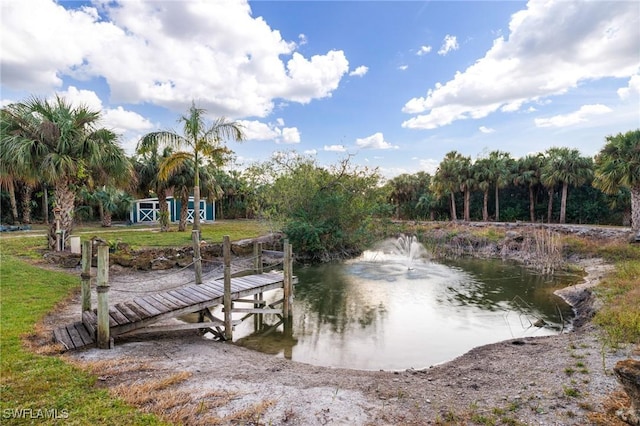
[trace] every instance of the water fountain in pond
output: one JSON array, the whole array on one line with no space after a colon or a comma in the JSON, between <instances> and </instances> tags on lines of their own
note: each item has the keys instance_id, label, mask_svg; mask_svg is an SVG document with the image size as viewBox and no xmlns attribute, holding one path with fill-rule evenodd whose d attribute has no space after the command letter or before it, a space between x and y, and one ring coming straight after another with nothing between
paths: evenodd
<instances>
[{"instance_id":1,"label":"water fountain in pond","mask_svg":"<svg viewBox=\"0 0 640 426\"><path fill-rule=\"evenodd\" d=\"M429 259L429 254L425 247L418 241L415 235L402 234L396 238L386 240L378 244L374 249L363 252L362 260L370 262L378 262L392 266L399 265L404 267L404 270L412 271L418 263Z\"/></svg>"}]
</instances>

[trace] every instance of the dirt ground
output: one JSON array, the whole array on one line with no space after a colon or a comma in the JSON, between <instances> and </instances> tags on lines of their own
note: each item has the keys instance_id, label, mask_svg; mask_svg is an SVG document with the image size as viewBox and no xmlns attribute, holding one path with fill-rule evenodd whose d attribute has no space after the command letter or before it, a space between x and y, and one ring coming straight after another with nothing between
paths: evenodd
<instances>
[{"instance_id":1,"label":"dirt ground","mask_svg":"<svg viewBox=\"0 0 640 426\"><path fill-rule=\"evenodd\" d=\"M113 350L90 349L65 353L63 357L97 374L99 385L148 411L159 413L169 420L185 424L350 425L503 424L554 425L617 424L614 417L604 418L605 411L625 400L614 392L622 390L612 373L612 368L619 359L640 356L640 347L626 347L613 352L603 346L594 327L588 323L572 331L556 336L511 340L476 348L452 361L423 370L389 371L363 371L317 367L287 360L226 343L205 339L194 331L185 331L117 340ZM144 272L111 270L111 303L133 298L137 295L186 283L192 275L192 271ZM587 275L584 283L564 290L562 296L576 303L611 268L607 265L591 260L585 267ZM45 331L79 319L80 297L76 296L45 320Z\"/></svg>"}]
</instances>

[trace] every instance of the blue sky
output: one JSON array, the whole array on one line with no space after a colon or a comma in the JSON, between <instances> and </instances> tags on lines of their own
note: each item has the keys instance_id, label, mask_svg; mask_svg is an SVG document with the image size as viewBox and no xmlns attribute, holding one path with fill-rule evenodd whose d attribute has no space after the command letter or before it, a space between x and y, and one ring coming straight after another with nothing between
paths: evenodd
<instances>
[{"instance_id":1,"label":"blue sky","mask_svg":"<svg viewBox=\"0 0 640 426\"><path fill-rule=\"evenodd\" d=\"M237 154L237 167L266 159L275 151L291 151L316 156L320 164L333 164L351 154L353 163L378 169L386 177L423 170L432 173L446 153L454 149L475 159L499 148L517 157L556 146L576 147L585 155L594 155L603 147L605 136L640 128L640 3L633 1L405 1L254 1L217 0L151 1L98 1L4 0L1 5L1 104L23 100L29 96L52 97L56 93L103 111L104 125L120 133L123 147L131 154L139 137L147 132L168 129L180 131L177 119L194 100L214 117L225 116L245 125L248 141L228 144Z\"/></svg>"}]
</instances>

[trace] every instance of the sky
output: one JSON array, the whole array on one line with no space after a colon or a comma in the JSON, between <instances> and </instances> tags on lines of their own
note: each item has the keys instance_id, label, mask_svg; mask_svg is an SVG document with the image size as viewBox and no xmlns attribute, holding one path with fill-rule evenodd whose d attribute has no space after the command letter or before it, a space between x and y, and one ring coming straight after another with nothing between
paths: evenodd
<instances>
[{"instance_id":1,"label":"sky","mask_svg":"<svg viewBox=\"0 0 640 426\"><path fill-rule=\"evenodd\" d=\"M237 154L233 167L241 168L270 158L273 152L295 152L312 156L322 165L332 165L348 157L354 165L376 168L387 178L420 171L433 173L446 153L455 150L475 160L495 150L507 151L516 158L557 146L576 148L585 156L593 156L603 148L606 136L640 128L640 1L383 1L105 0L88 1L2 0L0 7L0 101L3 106L35 96L47 99L60 95L75 104L83 104L102 112L102 125L117 132L125 152L133 155L137 141L146 133L163 129L183 133L178 119L193 103L206 110L209 121L223 116L243 124L247 141L226 143Z\"/></svg>"}]
</instances>

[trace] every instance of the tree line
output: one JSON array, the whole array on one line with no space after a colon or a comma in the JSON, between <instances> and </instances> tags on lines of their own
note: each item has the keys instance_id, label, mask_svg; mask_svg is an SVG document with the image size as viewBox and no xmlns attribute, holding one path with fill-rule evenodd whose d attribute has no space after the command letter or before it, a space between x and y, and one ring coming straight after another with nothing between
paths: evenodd
<instances>
[{"instance_id":1,"label":"tree line","mask_svg":"<svg viewBox=\"0 0 640 426\"><path fill-rule=\"evenodd\" d=\"M166 199L169 194L183 201L178 230L186 230L188 198L193 195L196 209L201 196L216 200L217 218L259 218L271 221L290 238L298 251L317 261L357 252L371 235L371 228L376 218L459 220L603 223L640 225L640 129L605 137L604 147L595 158L584 157L575 149L551 148L543 153L516 159L505 151L495 151L474 160L455 151L446 155L433 175L423 172L401 175L385 182L378 170L354 166L349 157L330 167L319 166L314 159L292 152L276 153L272 158L241 169L232 167L233 152L225 143L244 140L242 125L224 118L206 122L206 111L192 104L186 114L178 118L184 132L155 131L141 137L133 156L126 156L115 133L100 126L100 113L85 106L74 106L58 96L53 100L33 98L1 108L0 183L2 187L2 221L30 223L33 216L49 223L49 246L55 245L55 227L48 214L54 210L67 237L80 219L98 216L105 227L110 225L113 216L124 220L134 198L158 197L160 204L159 222L162 230L169 230L169 214ZM199 215L195 211L193 229L199 229Z\"/></svg>"}]
</instances>

